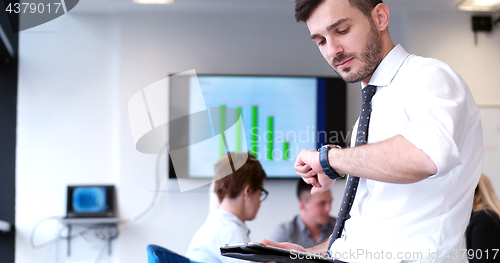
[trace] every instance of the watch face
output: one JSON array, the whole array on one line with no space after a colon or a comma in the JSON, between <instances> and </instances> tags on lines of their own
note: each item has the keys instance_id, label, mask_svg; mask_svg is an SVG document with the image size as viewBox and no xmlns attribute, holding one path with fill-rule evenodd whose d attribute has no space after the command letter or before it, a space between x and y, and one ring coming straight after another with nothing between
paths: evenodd
<instances>
[{"instance_id":1,"label":"watch face","mask_svg":"<svg viewBox=\"0 0 500 263\"><path fill-rule=\"evenodd\" d=\"M327 144L322 146L321 147L320 149L317 150L320 151L321 148L323 148L328 149L332 148L332 145Z\"/></svg>"}]
</instances>

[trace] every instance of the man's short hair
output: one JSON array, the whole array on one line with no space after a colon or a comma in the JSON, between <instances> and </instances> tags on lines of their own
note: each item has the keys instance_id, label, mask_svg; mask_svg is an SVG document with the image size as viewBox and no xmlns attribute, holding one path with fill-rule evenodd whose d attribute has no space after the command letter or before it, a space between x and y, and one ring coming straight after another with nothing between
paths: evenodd
<instances>
[{"instance_id":1,"label":"man's short hair","mask_svg":"<svg viewBox=\"0 0 500 263\"><path fill-rule=\"evenodd\" d=\"M254 191L261 187L267 176L260 163L251 153L230 153L231 158L225 157L221 159L215 164L214 172L214 178L220 178L215 181L214 186L214 190L220 202L226 197L232 198L236 198L245 186L249 185L251 191ZM234 161L234 163L241 163L236 160L248 158L243 166L226 176L228 168L228 163Z\"/></svg>"},{"instance_id":2,"label":"man's short hair","mask_svg":"<svg viewBox=\"0 0 500 263\"><path fill-rule=\"evenodd\" d=\"M303 195L308 193L308 196L310 196L311 188L312 190L312 185L307 184L302 178L298 180L297 185L296 194L299 201L309 201L307 200L303 200L305 199L303 196Z\"/></svg>"},{"instance_id":3,"label":"man's short hair","mask_svg":"<svg viewBox=\"0 0 500 263\"><path fill-rule=\"evenodd\" d=\"M311 14L319 5L326 0L295 0L295 18L297 22L306 22L309 18ZM366 16L370 17L372 11L374 7L383 2L382 0L348 0L350 5L351 6L359 10Z\"/></svg>"}]
</instances>

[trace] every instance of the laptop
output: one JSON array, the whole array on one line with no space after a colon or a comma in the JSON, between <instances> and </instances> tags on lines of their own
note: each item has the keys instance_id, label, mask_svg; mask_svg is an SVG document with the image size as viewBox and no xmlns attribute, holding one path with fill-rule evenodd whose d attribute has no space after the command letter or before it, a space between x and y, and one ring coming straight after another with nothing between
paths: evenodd
<instances>
[{"instance_id":1,"label":"laptop","mask_svg":"<svg viewBox=\"0 0 500 263\"><path fill-rule=\"evenodd\" d=\"M66 218L112 218L116 217L115 208L115 187L112 185L75 185L67 187L67 213Z\"/></svg>"}]
</instances>

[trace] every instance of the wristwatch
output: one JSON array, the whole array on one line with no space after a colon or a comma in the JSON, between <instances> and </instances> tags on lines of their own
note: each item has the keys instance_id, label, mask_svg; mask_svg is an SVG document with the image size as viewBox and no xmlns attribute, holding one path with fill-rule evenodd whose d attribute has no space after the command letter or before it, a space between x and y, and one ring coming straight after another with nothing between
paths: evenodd
<instances>
[{"instance_id":1,"label":"wristwatch","mask_svg":"<svg viewBox=\"0 0 500 263\"><path fill-rule=\"evenodd\" d=\"M331 179L334 180L339 178L343 178L346 176L343 174L338 174L330 165L328 161L328 151L332 148L341 148L340 146L336 145L323 145L319 150L318 148L319 154L319 158L320 164L324 173Z\"/></svg>"}]
</instances>

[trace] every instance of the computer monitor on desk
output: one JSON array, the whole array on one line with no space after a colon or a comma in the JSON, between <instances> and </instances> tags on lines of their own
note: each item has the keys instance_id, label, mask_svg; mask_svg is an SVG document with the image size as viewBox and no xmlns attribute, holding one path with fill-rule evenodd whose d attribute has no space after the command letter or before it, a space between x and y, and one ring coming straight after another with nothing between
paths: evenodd
<instances>
[{"instance_id":1,"label":"computer monitor on desk","mask_svg":"<svg viewBox=\"0 0 500 263\"><path fill-rule=\"evenodd\" d=\"M67 255L70 256L71 252L71 239L73 238L72 231L73 225L80 226L84 226L90 229L94 225L94 229L109 228L106 239L108 239L108 254L111 254L111 241L118 236L118 225L119 221L116 216L115 205L115 189L113 185L74 185L67 187L67 213L66 217L61 219L61 223L65 224L68 228L67 245Z\"/></svg>"},{"instance_id":2,"label":"computer monitor on desk","mask_svg":"<svg viewBox=\"0 0 500 263\"><path fill-rule=\"evenodd\" d=\"M115 207L115 190L113 185L76 185L74 186L68 186L67 191L67 213L66 218L116 218Z\"/></svg>"}]
</instances>

